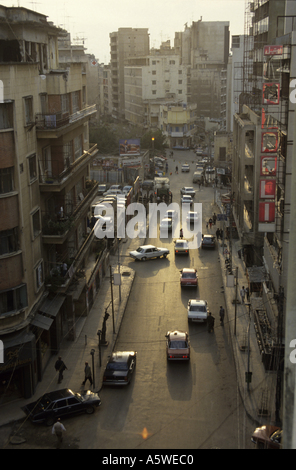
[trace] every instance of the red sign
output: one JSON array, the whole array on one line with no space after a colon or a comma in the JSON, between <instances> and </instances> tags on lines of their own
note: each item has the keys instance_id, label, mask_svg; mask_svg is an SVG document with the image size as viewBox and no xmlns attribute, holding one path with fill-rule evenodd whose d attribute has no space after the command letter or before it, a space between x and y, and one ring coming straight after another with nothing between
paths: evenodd
<instances>
[{"instance_id":1,"label":"red sign","mask_svg":"<svg viewBox=\"0 0 296 470\"><path fill-rule=\"evenodd\" d=\"M261 222L271 223L275 221L275 203L273 202L259 202L259 222L263 223Z\"/></svg>"},{"instance_id":2,"label":"red sign","mask_svg":"<svg viewBox=\"0 0 296 470\"><path fill-rule=\"evenodd\" d=\"M282 55L283 53L283 46L281 45L270 45L268 46L264 46L264 56L277 55Z\"/></svg>"},{"instance_id":3,"label":"red sign","mask_svg":"<svg viewBox=\"0 0 296 470\"><path fill-rule=\"evenodd\" d=\"M277 156L266 155L262 155L261 158L260 175L263 176L276 176L277 162Z\"/></svg>"},{"instance_id":4,"label":"red sign","mask_svg":"<svg viewBox=\"0 0 296 470\"><path fill-rule=\"evenodd\" d=\"M278 133L276 132L262 132L261 149L262 152L273 152L273 153L277 152L278 148Z\"/></svg>"},{"instance_id":5,"label":"red sign","mask_svg":"<svg viewBox=\"0 0 296 470\"><path fill-rule=\"evenodd\" d=\"M260 198L263 199L274 199L275 197L276 183L276 179L270 180L261 179L260 182Z\"/></svg>"}]
</instances>

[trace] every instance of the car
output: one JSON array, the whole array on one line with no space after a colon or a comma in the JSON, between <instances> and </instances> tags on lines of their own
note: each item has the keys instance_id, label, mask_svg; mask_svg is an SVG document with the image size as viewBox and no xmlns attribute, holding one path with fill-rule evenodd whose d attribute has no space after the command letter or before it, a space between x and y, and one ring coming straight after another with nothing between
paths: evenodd
<instances>
[{"instance_id":1,"label":"car","mask_svg":"<svg viewBox=\"0 0 296 470\"><path fill-rule=\"evenodd\" d=\"M187 307L187 311L188 321L197 322L206 322L207 320L208 312L208 308L207 301L203 300L193 299L189 299Z\"/></svg>"},{"instance_id":2,"label":"car","mask_svg":"<svg viewBox=\"0 0 296 470\"><path fill-rule=\"evenodd\" d=\"M116 195L120 194L122 195L123 193L121 189L111 189L111 188L102 194L104 195L102 196L111 195Z\"/></svg>"},{"instance_id":3,"label":"car","mask_svg":"<svg viewBox=\"0 0 296 470\"><path fill-rule=\"evenodd\" d=\"M173 331L168 331L166 335L165 334L166 340L166 353L168 361L190 361L190 343L188 333L183 331L177 330Z\"/></svg>"},{"instance_id":4,"label":"car","mask_svg":"<svg viewBox=\"0 0 296 470\"><path fill-rule=\"evenodd\" d=\"M166 230L171 231L172 229L172 219L170 218L165 218L161 220L160 225L160 230Z\"/></svg>"},{"instance_id":5,"label":"car","mask_svg":"<svg viewBox=\"0 0 296 470\"><path fill-rule=\"evenodd\" d=\"M177 219L178 219L178 212L175 210L167 210L165 214L166 219L167 218L171 218L172 220L173 221Z\"/></svg>"},{"instance_id":6,"label":"car","mask_svg":"<svg viewBox=\"0 0 296 470\"><path fill-rule=\"evenodd\" d=\"M180 272L180 286L183 287L197 287L198 283L198 281L197 270L194 268L183 268Z\"/></svg>"},{"instance_id":7,"label":"car","mask_svg":"<svg viewBox=\"0 0 296 470\"><path fill-rule=\"evenodd\" d=\"M190 168L189 164L183 164L181 168L181 171L184 172L190 172Z\"/></svg>"},{"instance_id":8,"label":"car","mask_svg":"<svg viewBox=\"0 0 296 470\"><path fill-rule=\"evenodd\" d=\"M130 191L132 188L132 186L124 186L122 192L124 195L127 195Z\"/></svg>"},{"instance_id":9,"label":"car","mask_svg":"<svg viewBox=\"0 0 296 470\"><path fill-rule=\"evenodd\" d=\"M184 204L186 203L192 205L193 203L192 197L188 195L182 195L181 199L181 203Z\"/></svg>"},{"instance_id":10,"label":"car","mask_svg":"<svg viewBox=\"0 0 296 470\"><path fill-rule=\"evenodd\" d=\"M107 184L100 184L98 187L98 193L96 194L100 195L104 195L102 194L107 191Z\"/></svg>"},{"instance_id":11,"label":"car","mask_svg":"<svg viewBox=\"0 0 296 470\"><path fill-rule=\"evenodd\" d=\"M129 384L136 366L137 352L133 351L116 351L118 352L113 352L107 364L103 377L103 385L125 386Z\"/></svg>"},{"instance_id":12,"label":"car","mask_svg":"<svg viewBox=\"0 0 296 470\"><path fill-rule=\"evenodd\" d=\"M159 258L161 257L166 258L170 252L169 251L168 249L164 248L158 248L152 245L142 245L144 246L140 246L137 250L129 252L130 257L131 257L136 260L146 261L147 259L154 258Z\"/></svg>"},{"instance_id":13,"label":"car","mask_svg":"<svg viewBox=\"0 0 296 470\"><path fill-rule=\"evenodd\" d=\"M181 151L186 150L190 150L190 149L189 147L185 147L180 145L177 145L173 147L173 150L183 150Z\"/></svg>"},{"instance_id":14,"label":"car","mask_svg":"<svg viewBox=\"0 0 296 470\"><path fill-rule=\"evenodd\" d=\"M120 185L113 185L108 189L113 190L122 190L122 186Z\"/></svg>"},{"instance_id":15,"label":"car","mask_svg":"<svg viewBox=\"0 0 296 470\"><path fill-rule=\"evenodd\" d=\"M269 425L260 427L256 428L252 435L251 440L256 446L257 448L262 449L282 449L282 441L283 431L280 427Z\"/></svg>"},{"instance_id":16,"label":"car","mask_svg":"<svg viewBox=\"0 0 296 470\"><path fill-rule=\"evenodd\" d=\"M145 190L150 190L154 189L154 180L145 180L141 185L142 189Z\"/></svg>"},{"instance_id":17,"label":"car","mask_svg":"<svg viewBox=\"0 0 296 470\"><path fill-rule=\"evenodd\" d=\"M181 195L190 195L193 199L194 197L196 192L193 187L182 187L180 191Z\"/></svg>"},{"instance_id":18,"label":"car","mask_svg":"<svg viewBox=\"0 0 296 470\"><path fill-rule=\"evenodd\" d=\"M201 245L202 249L205 248L211 248L215 249L215 236L213 235L207 234L209 235L202 235L202 240Z\"/></svg>"},{"instance_id":19,"label":"car","mask_svg":"<svg viewBox=\"0 0 296 470\"><path fill-rule=\"evenodd\" d=\"M175 252L175 256L176 255L182 254L189 255L189 246L187 241L182 239L177 239L175 243L175 249L174 247Z\"/></svg>"},{"instance_id":20,"label":"car","mask_svg":"<svg viewBox=\"0 0 296 470\"><path fill-rule=\"evenodd\" d=\"M215 173L215 168L214 168L211 166L207 166L205 172L208 173Z\"/></svg>"},{"instance_id":21,"label":"car","mask_svg":"<svg viewBox=\"0 0 296 470\"><path fill-rule=\"evenodd\" d=\"M67 388L46 393L37 400L29 404L25 405L22 409L32 422L37 423L44 423L49 426L53 424L58 418L64 418L71 415L83 412L90 414L94 413L96 407L101 406L101 400L98 393L87 390L83 392L76 393Z\"/></svg>"},{"instance_id":22,"label":"car","mask_svg":"<svg viewBox=\"0 0 296 470\"><path fill-rule=\"evenodd\" d=\"M197 222L199 220L199 216L198 212L189 211L187 214L186 218L186 222L190 224Z\"/></svg>"}]
</instances>

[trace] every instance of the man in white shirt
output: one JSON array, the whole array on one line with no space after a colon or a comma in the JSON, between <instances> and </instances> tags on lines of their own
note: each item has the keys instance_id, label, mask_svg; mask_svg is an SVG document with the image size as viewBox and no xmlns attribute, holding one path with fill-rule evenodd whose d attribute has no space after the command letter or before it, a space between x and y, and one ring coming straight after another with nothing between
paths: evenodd
<instances>
[{"instance_id":1,"label":"man in white shirt","mask_svg":"<svg viewBox=\"0 0 296 470\"><path fill-rule=\"evenodd\" d=\"M54 425L53 424L52 433L54 435L56 435L57 439L57 446L59 449L63 440L63 432L67 431L66 430L62 423L61 424L59 417Z\"/></svg>"}]
</instances>

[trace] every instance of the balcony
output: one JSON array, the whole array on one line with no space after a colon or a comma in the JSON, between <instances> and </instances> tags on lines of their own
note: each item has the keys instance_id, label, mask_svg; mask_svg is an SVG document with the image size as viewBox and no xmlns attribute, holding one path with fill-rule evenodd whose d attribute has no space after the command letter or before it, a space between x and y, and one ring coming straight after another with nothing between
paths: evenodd
<instances>
[{"instance_id":1,"label":"balcony","mask_svg":"<svg viewBox=\"0 0 296 470\"><path fill-rule=\"evenodd\" d=\"M79 171L88 164L89 164L98 152L97 148L97 144L94 144L88 151L84 150L84 154L72 163L67 166L62 172L56 175L51 173L50 177L48 174L39 174L39 187L41 192L60 192L66 185L71 177L73 177L75 173Z\"/></svg>"},{"instance_id":2,"label":"balcony","mask_svg":"<svg viewBox=\"0 0 296 470\"><path fill-rule=\"evenodd\" d=\"M36 114L35 118L36 124L37 138L57 138L64 134L65 128L69 127L75 123L83 123L85 119L97 112L96 105L91 106L87 106L81 110L78 111L73 114L59 112L50 114L51 113L43 114Z\"/></svg>"},{"instance_id":3,"label":"balcony","mask_svg":"<svg viewBox=\"0 0 296 470\"><path fill-rule=\"evenodd\" d=\"M45 212L43 213L42 230L42 238L44 243L55 244L63 244L70 233L74 230L81 219L85 216L89 209L91 203L97 194L97 190L99 183L95 182L92 186L84 189L75 202L71 210L59 200L55 206L60 207L61 206L68 209L63 214L59 213L55 214Z\"/></svg>"}]
</instances>

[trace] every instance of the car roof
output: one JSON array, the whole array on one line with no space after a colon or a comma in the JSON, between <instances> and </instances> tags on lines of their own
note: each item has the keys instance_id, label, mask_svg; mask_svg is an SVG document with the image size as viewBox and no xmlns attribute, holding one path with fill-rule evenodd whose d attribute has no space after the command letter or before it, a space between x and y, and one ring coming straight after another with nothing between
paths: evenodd
<instances>
[{"instance_id":1,"label":"car roof","mask_svg":"<svg viewBox=\"0 0 296 470\"><path fill-rule=\"evenodd\" d=\"M110 358L109 362L120 362L118 363L126 362L130 356L135 354L135 352L133 351L116 351L118 352L113 352Z\"/></svg>"},{"instance_id":2,"label":"car roof","mask_svg":"<svg viewBox=\"0 0 296 470\"><path fill-rule=\"evenodd\" d=\"M177 239L175 243L177 244L180 243L184 244L185 242L188 246L188 244L187 240L181 239Z\"/></svg>"},{"instance_id":3,"label":"car roof","mask_svg":"<svg viewBox=\"0 0 296 470\"><path fill-rule=\"evenodd\" d=\"M156 248L156 246L152 245L141 245L139 248L147 249L152 248Z\"/></svg>"},{"instance_id":4,"label":"car roof","mask_svg":"<svg viewBox=\"0 0 296 470\"><path fill-rule=\"evenodd\" d=\"M190 299L189 302L193 305L205 305L206 303L206 301L204 300L194 299Z\"/></svg>"},{"instance_id":5,"label":"car roof","mask_svg":"<svg viewBox=\"0 0 296 470\"><path fill-rule=\"evenodd\" d=\"M195 189L192 187L186 187L185 185L184 189L188 189L193 190Z\"/></svg>"},{"instance_id":6,"label":"car roof","mask_svg":"<svg viewBox=\"0 0 296 470\"><path fill-rule=\"evenodd\" d=\"M54 401L65 398L70 397L71 397L75 394L69 389L60 389L62 390L58 390L50 392L49 392L43 395L44 398L48 399L48 398L52 401Z\"/></svg>"},{"instance_id":7,"label":"car roof","mask_svg":"<svg viewBox=\"0 0 296 470\"><path fill-rule=\"evenodd\" d=\"M186 339L187 334L188 333L183 331L177 330L173 330L175 331L168 331L167 335L169 336L170 340L182 340Z\"/></svg>"},{"instance_id":8,"label":"car roof","mask_svg":"<svg viewBox=\"0 0 296 470\"><path fill-rule=\"evenodd\" d=\"M184 268L183 267L182 272L196 272L196 269L194 268Z\"/></svg>"},{"instance_id":9,"label":"car roof","mask_svg":"<svg viewBox=\"0 0 296 470\"><path fill-rule=\"evenodd\" d=\"M209 234L205 234L204 233L203 238L214 238L214 235Z\"/></svg>"}]
</instances>

